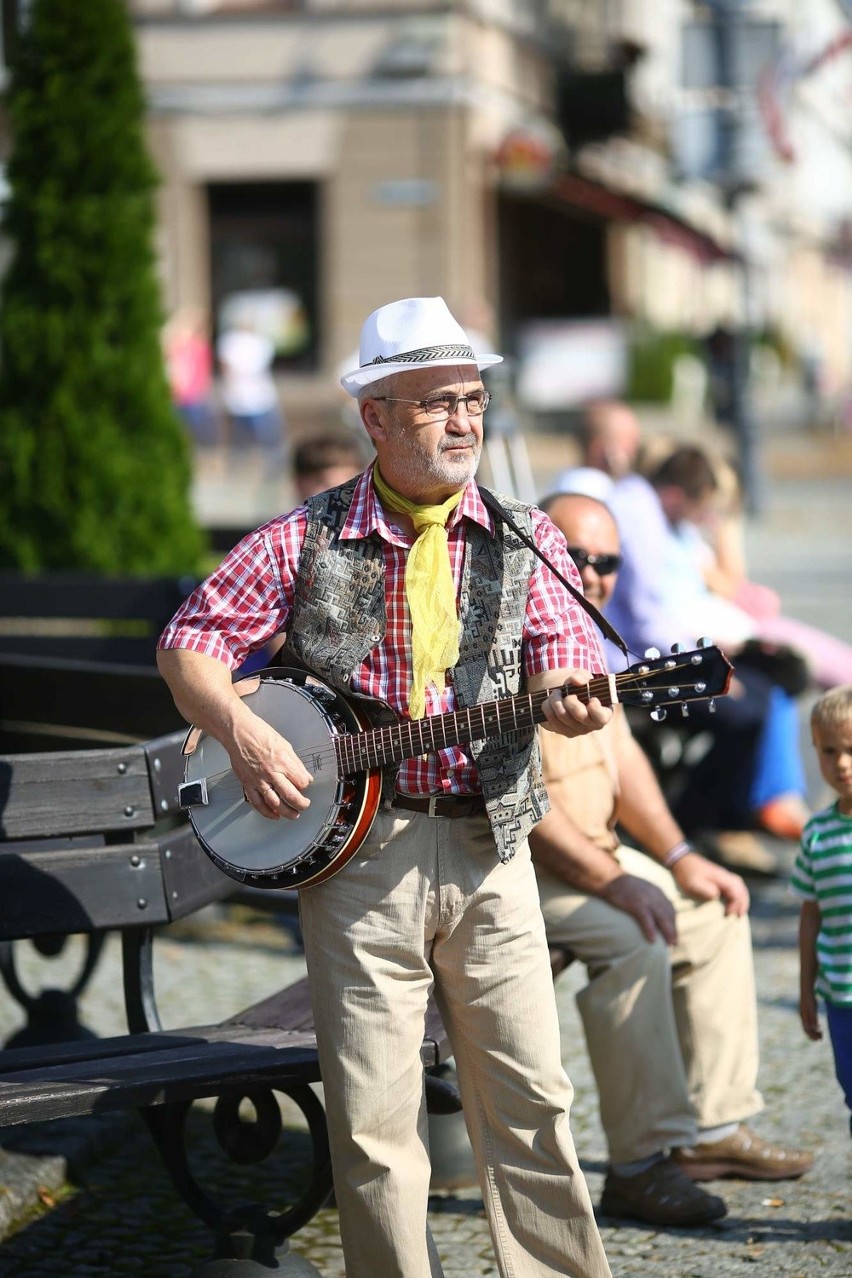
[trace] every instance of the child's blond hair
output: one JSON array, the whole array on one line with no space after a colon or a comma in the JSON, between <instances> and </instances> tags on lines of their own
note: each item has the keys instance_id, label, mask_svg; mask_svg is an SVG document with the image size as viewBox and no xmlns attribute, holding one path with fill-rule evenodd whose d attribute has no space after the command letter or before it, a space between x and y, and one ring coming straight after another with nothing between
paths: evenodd
<instances>
[{"instance_id":1,"label":"child's blond hair","mask_svg":"<svg viewBox=\"0 0 852 1278\"><path fill-rule=\"evenodd\" d=\"M816 731L822 728L837 727L848 721L852 720L852 683L847 683L833 688L822 694L813 707L810 720L812 731Z\"/></svg>"}]
</instances>

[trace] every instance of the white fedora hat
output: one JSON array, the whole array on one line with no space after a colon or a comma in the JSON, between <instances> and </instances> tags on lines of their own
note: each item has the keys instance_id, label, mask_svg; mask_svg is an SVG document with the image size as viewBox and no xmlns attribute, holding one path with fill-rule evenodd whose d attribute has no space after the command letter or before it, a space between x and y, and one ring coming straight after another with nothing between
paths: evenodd
<instances>
[{"instance_id":1,"label":"white fedora hat","mask_svg":"<svg viewBox=\"0 0 852 1278\"><path fill-rule=\"evenodd\" d=\"M502 362L502 355L475 353L467 334L449 310L443 297L401 299L379 308L369 316L362 327L359 352L359 367L341 377L340 384L350 394L356 397L364 387L392 374L422 368L474 364L481 370Z\"/></svg>"}]
</instances>

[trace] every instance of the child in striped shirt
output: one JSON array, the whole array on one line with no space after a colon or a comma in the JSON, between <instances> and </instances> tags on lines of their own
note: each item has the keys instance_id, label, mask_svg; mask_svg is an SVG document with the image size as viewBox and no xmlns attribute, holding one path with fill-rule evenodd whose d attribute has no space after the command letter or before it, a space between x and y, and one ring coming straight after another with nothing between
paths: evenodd
<instances>
[{"instance_id":1,"label":"child in striped shirt","mask_svg":"<svg viewBox=\"0 0 852 1278\"><path fill-rule=\"evenodd\" d=\"M852 1112L852 683L830 689L816 702L811 715L812 736L823 778L839 796L830 806L813 816L805 826L791 881L792 890L801 900L799 935L800 967L800 1016L805 1033L814 1041L822 1038L817 1009L817 994L823 997L836 1071L848 1107Z\"/></svg>"}]
</instances>

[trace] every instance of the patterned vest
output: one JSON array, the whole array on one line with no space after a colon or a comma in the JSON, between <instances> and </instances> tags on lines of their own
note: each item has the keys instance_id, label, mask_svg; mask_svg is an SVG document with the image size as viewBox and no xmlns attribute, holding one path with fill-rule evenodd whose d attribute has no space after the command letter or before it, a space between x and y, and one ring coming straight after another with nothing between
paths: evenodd
<instances>
[{"instance_id":1,"label":"patterned vest","mask_svg":"<svg viewBox=\"0 0 852 1278\"><path fill-rule=\"evenodd\" d=\"M295 593L296 600L281 661L285 664L294 657L346 696L359 701L348 689L353 674L371 649L383 640L386 629L385 579L382 542L378 534L355 541L338 541L357 481L351 482L307 500L308 517ZM498 523L496 536L470 521L460 595L461 636L459 662L451 673L459 709L522 692L524 680L521 640L533 555L510 530ZM533 731L506 734L468 747L475 761L499 857L505 862L549 808L543 783L537 733ZM526 533L532 532L527 506L502 498ZM373 720L398 718L389 706L364 698ZM397 770L387 769L384 777L383 803L391 803Z\"/></svg>"}]
</instances>

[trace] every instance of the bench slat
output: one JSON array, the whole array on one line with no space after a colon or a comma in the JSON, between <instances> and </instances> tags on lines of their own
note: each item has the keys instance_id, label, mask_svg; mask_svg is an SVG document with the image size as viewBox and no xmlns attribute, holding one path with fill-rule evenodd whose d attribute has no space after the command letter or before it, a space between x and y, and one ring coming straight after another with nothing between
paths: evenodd
<instances>
[{"instance_id":1,"label":"bench slat","mask_svg":"<svg viewBox=\"0 0 852 1278\"><path fill-rule=\"evenodd\" d=\"M0 838L9 839L80 833L131 830L152 825L156 819L152 801L145 752L141 747L8 755L0 756Z\"/></svg>"},{"instance_id":2,"label":"bench slat","mask_svg":"<svg viewBox=\"0 0 852 1278\"><path fill-rule=\"evenodd\" d=\"M159 845L143 842L131 844L74 847L64 850L42 850L17 853L0 845L0 933L5 941L49 933L73 934L128 926L164 924L181 912L167 902Z\"/></svg>"},{"instance_id":3,"label":"bench slat","mask_svg":"<svg viewBox=\"0 0 852 1278\"><path fill-rule=\"evenodd\" d=\"M297 1033L282 1035L280 1031L257 1031L248 1041L187 1039L176 1047L160 1047L153 1051L64 1065L53 1064L7 1076L0 1074L0 1123L6 1127L28 1122L164 1104L214 1095L227 1088L234 1090L249 1089L252 1084L320 1081L313 1035Z\"/></svg>"},{"instance_id":4,"label":"bench slat","mask_svg":"<svg viewBox=\"0 0 852 1278\"><path fill-rule=\"evenodd\" d=\"M314 1024L310 996L309 978L306 976L288 987L236 1014L223 1024L223 1028L234 1027L270 1026L285 1029L295 1029L313 1032ZM433 994L427 1003L424 1040L421 1055L425 1065L431 1066L446 1060L451 1053L450 1043Z\"/></svg>"},{"instance_id":5,"label":"bench slat","mask_svg":"<svg viewBox=\"0 0 852 1278\"><path fill-rule=\"evenodd\" d=\"M237 1013L226 1021L225 1025L250 1027L263 1025L289 1029L312 1030L314 1025L310 994L309 979L305 976L290 986L255 1004Z\"/></svg>"},{"instance_id":6,"label":"bench slat","mask_svg":"<svg viewBox=\"0 0 852 1278\"><path fill-rule=\"evenodd\" d=\"M35 843L0 845L0 937L6 941L50 933L68 934L164 924L185 917L205 905L231 895L233 881L218 870L199 845L191 828L186 826L162 833L156 841L104 845L102 840L82 839L58 848Z\"/></svg>"}]
</instances>

